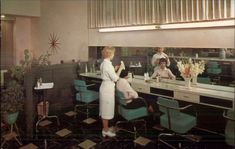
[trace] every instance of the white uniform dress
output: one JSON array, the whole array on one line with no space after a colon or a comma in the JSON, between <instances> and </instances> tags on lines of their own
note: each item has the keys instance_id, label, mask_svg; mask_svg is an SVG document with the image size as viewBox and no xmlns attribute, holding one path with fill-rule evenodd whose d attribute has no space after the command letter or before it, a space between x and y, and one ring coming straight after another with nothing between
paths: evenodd
<instances>
[{"instance_id":1,"label":"white uniform dress","mask_svg":"<svg viewBox=\"0 0 235 149\"><path fill-rule=\"evenodd\" d=\"M167 53L166 55L163 51L162 53L157 53L153 55L152 60L152 66L156 67L154 69L155 72L159 67L159 64L155 64L155 61L161 59L162 58L166 58L167 60L167 66L170 66L170 62L168 58Z\"/></svg>"},{"instance_id":2,"label":"white uniform dress","mask_svg":"<svg viewBox=\"0 0 235 149\"><path fill-rule=\"evenodd\" d=\"M104 59L104 60L101 64L100 68L101 72L102 83L100 87L99 93L100 103L99 102L100 108L100 116L104 119L111 119L114 117L115 101L115 83L119 78L115 72L115 70L110 60L106 59Z\"/></svg>"}]
</instances>

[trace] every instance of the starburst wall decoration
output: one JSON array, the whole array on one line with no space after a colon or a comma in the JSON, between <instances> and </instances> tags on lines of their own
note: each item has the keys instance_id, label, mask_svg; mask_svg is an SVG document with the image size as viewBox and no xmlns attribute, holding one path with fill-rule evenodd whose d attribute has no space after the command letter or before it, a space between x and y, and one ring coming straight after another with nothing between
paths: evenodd
<instances>
[{"instance_id":1,"label":"starburst wall decoration","mask_svg":"<svg viewBox=\"0 0 235 149\"><path fill-rule=\"evenodd\" d=\"M59 41L59 38L56 34L52 33L51 35L50 33L49 39L49 43L50 47L49 47L52 51L52 53L56 53L59 48L59 44L61 44L57 41Z\"/></svg>"}]
</instances>

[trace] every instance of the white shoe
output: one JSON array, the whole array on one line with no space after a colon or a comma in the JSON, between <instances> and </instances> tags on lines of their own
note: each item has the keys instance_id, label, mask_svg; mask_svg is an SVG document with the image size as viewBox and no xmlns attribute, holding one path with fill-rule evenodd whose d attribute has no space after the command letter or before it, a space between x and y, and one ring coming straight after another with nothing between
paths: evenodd
<instances>
[{"instance_id":1,"label":"white shoe","mask_svg":"<svg viewBox=\"0 0 235 149\"><path fill-rule=\"evenodd\" d=\"M102 136L105 137L106 136L111 137L115 137L117 135L109 130L107 131L102 130L104 131L102 131Z\"/></svg>"},{"instance_id":2,"label":"white shoe","mask_svg":"<svg viewBox=\"0 0 235 149\"><path fill-rule=\"evenodd\" d=\"M114 132L115 128L112 126L113 127L109 127L109 131L116 133Z\"/></svg>"}]
</instances>

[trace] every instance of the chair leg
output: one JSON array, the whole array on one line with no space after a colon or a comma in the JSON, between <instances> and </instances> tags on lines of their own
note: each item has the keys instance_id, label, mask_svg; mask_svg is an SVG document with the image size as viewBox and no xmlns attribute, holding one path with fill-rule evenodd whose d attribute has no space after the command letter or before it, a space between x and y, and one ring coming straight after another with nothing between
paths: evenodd
<instances>
[{"instance_id":1,"label":"chair leg","mask_svg":"<svg viewBox=\"0 0 235 149\"><path fill-rule=\"evenodd\" d=\"M47 149L47 141L48 140L44 139L44 149Z\"/></svg>"},{"instance_id":2,"label":"chair leg","mask_svg":"<svg viewBox=\"0 0 235 149\"><path fill-rule=\"evenodd\" d=\"M177 149L177 147L175 147L165 141L161 139L161 136L175 136L175 134L163 133L162 133L158 135L158 148L160 148L160 143L162 143L173 149Z\"/></svg>"},{"instance_id":3,"label":"chair leg","mask_svg":"<svg viewBox=\"0 0 235 149\"><path fill-rule=\"evenodd\" d=\"M58 116L52 115L54 116L47 116L47 118L56 118L57 120L57 124L59 127L60 123Z\"/></svg>"},{"instance_id":4,"label":"chair leg","mask_svg":"<svg viewBox=\"0 0 235 149\"><path fill-rule=\"evenodd\" d=\"M135 124L133 127L134 127L134 138L135 140L137 136L137 132Z\"/></svg>"},{"instance_id":5,"label":"chair leg","mask_svg":"<svg viewBox=\"0 0 235 149\"><path fill-rule=\"evenodd\" d=\"M17 124L15 122L14 126L15 125L16 132L19 136L19 130Z\"/></svg>"},{"instance_id":6,"label":"chair leg","mask_svg":"<svg viewBox=\"0 0 235 149\"><path fill-rule=\"evenodd\" d=\"M86 104L86 118L90 117L89 116L89 113L88 104Z\"/></svg>"},{"instance_id":7,"label":"chair leg","mask_svg":"<svg viewBox=\"0 0 235 149\"><path fill-rule=\"evenodd\" d=\"M14 137L14 138L20 146L24 145L20 142L22 141L18 141L20 140L16 137Z\"/></svg>"},{"instance_id":8,"label":"chair leg","mask_svg":"<svg viewBox=\"0 0 235 149\"><path fill-rule=\"evenodd\" d=\"M140 120L128 121L120 121L116 122L115 126L116 130L118 128L121 130L134 134L134 135L135 140L137 136L138 131L137 133L137 129L134 123L139 122L144 122L145 135L147 131L146 122L144 119L138 119ZM133 131L127 130L128 129L123 129L117 126L120 124L125 124L126 123L131 123L133 126Z\"/></svg>"},{"instance_id":9,"label":"chair leg","mask_svg":"<svg viewBox=\"0 0 235 149\"><path fill-rule=\"evenodd\" d=\"M1 149L3 147L6 142L5 138L4 140L1 144Z\"/></svg>"},{"instance_id":10,"label":"chair leg","mask_svg":"<svg viewBox=\"0 0 235 149\"><path fill-rule=\"evenodd\" d=\"M162 139L161 140L161 136L179 136L187 139L195 143L200 141L201 137L200 136L192 135L185 135L177 134L173 133L175 134L165 133L161 133L158 137L158 147L159 149L160 142L166 145L171 148L176 149L177 149L177 147L175 147L168 143ZM182 148L181 143L179 143L178 145L178 149L179 148ZM193 144L189 144L191 145L189 145L183 148L187 148Z\"/></svg>"}]
</instances>

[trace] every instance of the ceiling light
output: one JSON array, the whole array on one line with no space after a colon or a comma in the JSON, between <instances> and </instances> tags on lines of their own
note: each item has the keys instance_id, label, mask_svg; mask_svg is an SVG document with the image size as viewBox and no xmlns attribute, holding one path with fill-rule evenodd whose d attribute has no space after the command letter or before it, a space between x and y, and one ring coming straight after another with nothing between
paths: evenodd
<instances>
[{"instance_id":1,"label":"ceiling light","mask_svg":"<svg viewBox=\"0 0 235 149\"><path fill-rule=\"evenodd\" d=\"M103 28L99 29L99 32L112 32L129 31L139 31L148 30L165 29L180 29L195 28L199 28L216 27L222 27L235 26L235 19L229 19L231 20L227 20L211 21L200 22L182 23L169 24L157 25L153 25L135 26L121 27Z\"/></svg>"},{"instance_id":2,"label":"ceiling light","mask_svg":"<svg viewBox=\"0 0 235 149\"><path fill-rule=\"evenodd\" d=\"M181 29L186 28L199 28L214 27L222 27L231 26L235 26L235 20L233 19L231 20L227 20L215 21L201 22L185 23L172 24L168 24L160 25L160 29L178 29L183 28Z\"/></svg>"},{"instance_id":3,"label":"ceiling light","mask_svg":"<svg viewBox=\"0 0 235 149\"><path fill-rule=\"evenodd\" d=\"M1 18L5 18L5 15L1 15Z\"/></svg>"},{"instance_id":4,"label":"ceiling light","mask_svg":"<svg viewBox=\"0 0 235 149\"><path fill-rule=\"evenodd\" d=\"M147 30L152 30L159 29L159 26L157 25L147 25L143 26L135 26L121 27L105 28L99 29L99 32L113 32L128 31L132 31Z\"/></svg>"}]
</instances>

